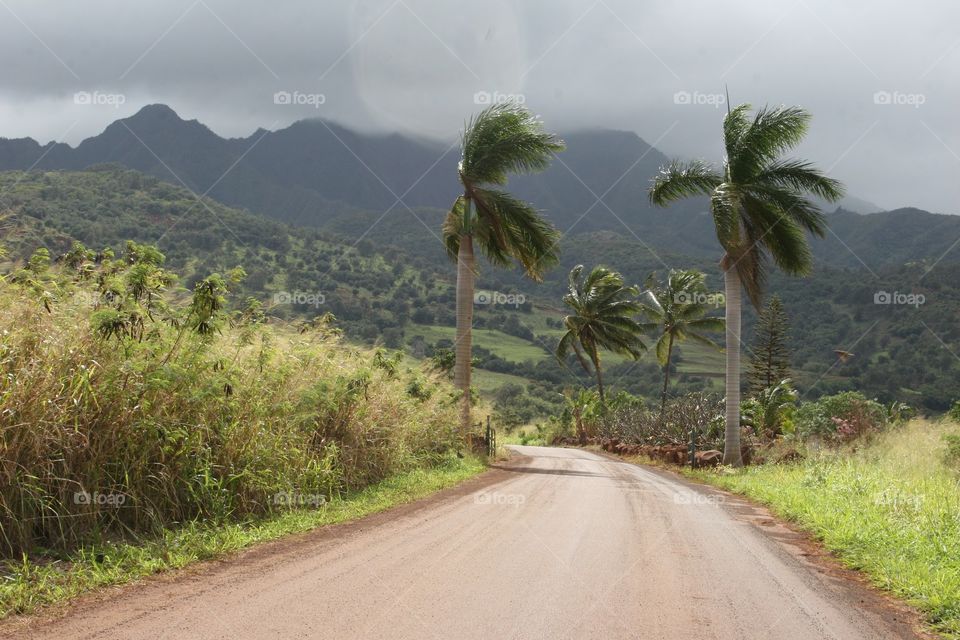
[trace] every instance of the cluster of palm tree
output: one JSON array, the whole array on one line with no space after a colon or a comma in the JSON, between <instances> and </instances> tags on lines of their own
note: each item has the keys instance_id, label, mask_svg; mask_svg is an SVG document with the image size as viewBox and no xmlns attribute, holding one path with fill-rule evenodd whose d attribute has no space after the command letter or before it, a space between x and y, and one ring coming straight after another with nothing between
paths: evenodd
<instances>
[{"instance_id":1,"label":"cluster of palm tree","mask_svg":"<svg viewBox=\"0 0 960 640\"><path fill-rule=\"evenodd\" d=\"M659 284L651 274L646 289L641 296L638 286L625 286L623 275L602 266L595 267L586 277L582 277L583 265L576 265L569 275L569 291L562 300L573 312L564 318L565 332L558 344L555 355L563 363L571 349L583 369L590 372L587 356L597 379L600 402L606 401L599 351L604 350L638 359L649 349L643 338L648 334L654 341L657 360L664 370L664 382L661 398L661 417L665 408L674 344L688 339L715 348L721 348L703 333L723 330L723 318L705 317L709 310L703 273L693 270L671 270L664 285Z\"/></svg>"},{"instance_id":2,"label":"cluster of palm tree","mask_svg":"<svg viewBox=\"0 0 960 640\"><path fill-rule=\"evenodd\" d=\"M818 207L807 198L811 194L832 202L842 197L842 186L805 161L781 158L804 138L810 117L805 110L792 107L762 108L751 117L749 104L728 111L723 121L724 161L719 169L703 161L675 162L660 170L649 190L650 202L661 207L690 196L707 197L723 254L720 265L725 285L726 393L725 464L742 465L740 449L740 324L742 290L756 307L761 301L769 260L788 274L805 275L810 271L812 261L806 233L823 236L827 224ZM463 191L444 222L443 231L448 254L457 262L455 384L461 391L461 428L465 435L470 427L471 335L476 268L474 242L493 265L505 267L518 263L528 277L538 282L558 260L559 233L531 206L501 189L510 174L542 171L564 146L560 139L544 130L541 122L521 105L506 103L490 106L467 123L462 138L459 178ZM622 276L605 268L595 268L584 279L582 266L571 271L569 292L564 299L574 312L564 321L568 331L561 342L561 354L572 349L583 366L592 361L601 395L603 390L599 350L606 349L636 357L646 349L640 336L655 325L662 330L656 342L657 357L665 366L665 391L674 343L685 339L710 341L701 332L719 329L720 318L706 318L695 307L685 307L670 290L693 285L698 276L689 272L672 272L663 287L649 287L645 300L637 300L638 288L625 286ZM646 322L637 321L636 315L646 315Z\"/></svg>"}]
</instances>

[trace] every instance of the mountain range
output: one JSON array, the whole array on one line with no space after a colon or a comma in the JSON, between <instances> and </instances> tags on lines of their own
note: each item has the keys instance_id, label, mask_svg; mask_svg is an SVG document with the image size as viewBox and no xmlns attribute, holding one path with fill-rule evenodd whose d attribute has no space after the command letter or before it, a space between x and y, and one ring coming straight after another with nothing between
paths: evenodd
<instances>
[{"instance_id":1,"label":"mountain range","mask_svg":"<svg viewBox=\"0 0 960 640\"><path fill-rule=\"evenodd\" d=\"M223 138L196 120L184 120L166 105L154 104L109 125L103 132L75 146L54 142L42 145L30 138L0 140L0 170L79 170L109 162L149 174L220 202L288 223L336 232L353 241L363 237L389 243L401 242L409 249L435 248L436 222L459 192L456 176L457 146L394 135L366 135L323 120L303 120L276 131L261 129L244 138ZM650 179L669 158L630 131L594 130L563 134L568 147L545 173L512 179L510 191L533 201L566 234L606 231L620 234L655 253L668 249L673 254L704 258L719 257L706 200L690 200L663 210L650 206L645 193ZM941 215L910 208L862 215L877 208L866 201L850 198L840 207L829 213L830 233L812 246L821 264L874 271L913 262L957 261L960 252L950 251L960 238L960 216Z\"/></svg>"}]
</instances>

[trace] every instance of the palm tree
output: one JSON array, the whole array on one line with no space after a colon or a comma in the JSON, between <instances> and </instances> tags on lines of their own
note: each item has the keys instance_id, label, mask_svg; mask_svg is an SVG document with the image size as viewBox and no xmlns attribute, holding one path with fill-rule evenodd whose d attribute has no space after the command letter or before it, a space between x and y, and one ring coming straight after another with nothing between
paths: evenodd
<instances>
[{"instance_id":1,"label":"palm tree","mask_svg":"<svg viewBox=\"0 0 960 640\"><path fill-rule=\"evenodd\" d=\"M564 144L559 138L543 130L542 123L522 106L512 103L503 103L490 106L472 118L465 128L462 139L462 154L458 169L463 194L457 198L443 225L444 240L448 253L457 263L456 328L454 383L462 392L460 419L461 432L466 435L470 428L472 336L475 272L474 241L492 264L509 268L516 260L530 279L540 282L546 270L558 262L559 232L529 204L491 186L505 185L510 173L529 173L546 169L553 154L564 149Z\"/></svg>"},{"instance_id":2,"label":"palm tree","mask_svg":"<svg viewBox=\"0 0 960 640\"><path fill-rule=\"evenodd\" d=\"M811 271L812 259L806 232L822 236L826 229L826 221L821 211L806 196L812 194L831 202L842 198L843 188L838 181L828 178L807 161L780 158L784 152L796 146L804 138L810 118L809 112L795 107L762 108L750 117L750 105L741 105L727 113L722 125L726 158L721 171L700 160L687 163L674 161L654 178L649 194L652 203L663 206L685 197L708 196L719 242L724 252L720 265L724 274L726 311L726 411L724 464L742 465L740 445L740 339L741 289L745 290L754 307L759 307L769 259L789 275L806 275Z\"/></svg>"},{"instance_id":3,"label":"palm tree","mask_svg":"<svg viewBox=\"0 0 960 640\"><path fill-rule=\"evenodd\" d=\"M599 350L604 349L638 359L646 348L641 339L642 327L633 317L642 310L636 299L639 294L638 286L625 287L622 275L601 266L596 267L583 279L583 265L576 265L569 274L569 291L562 299L574 312L563 319L567 330L558 343L556 354L561 363L572 348L581 366L589 374L590 370L584 352L592 363L597 380L601 402L605 402L605 397Z\"/></svg>"},{"instance_id":4,"label":"palm tree","mask_svg":"<svg viewBox=\"0 0 960 640\"><path fill-rule=\"evenodd\" d=\"M670 374L670 365L674 343L690 340L718 350L722 348L702 333L723 331L725 324L723 319L718 317L705 317L708 310L708 298L704 284L705 274L696 270L670 270L664 286L654 286L652 278L641 301L642 311L651 321L641 325L646 333L659 332L655 348L658 361L664 368L664 380L661 398L661 421L664 413Z\"/></svg>"}]
</instances>

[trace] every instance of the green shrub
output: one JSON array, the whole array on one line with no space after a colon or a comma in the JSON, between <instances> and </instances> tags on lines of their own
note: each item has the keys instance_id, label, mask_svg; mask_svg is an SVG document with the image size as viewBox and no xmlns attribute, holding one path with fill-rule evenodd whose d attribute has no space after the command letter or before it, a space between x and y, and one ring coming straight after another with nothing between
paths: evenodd
<instances>
[{"instance_id":1,"label":"green shrub","mask_svg":"<svg viewBox=\"0 0 960 640\"><path fill-rule=\"evenodd\" d=\"M823 397L814 402L804 403L797 408L794 417L797 433L802 437L818 436L836 441L849 441L883 428L887 425L888 412L884 406L874 400L870 400L858 392L851 391Z\"/></svg>"},{"instance_id":2,"label":"green shrub","mask_svg":"<svg viewBox=\"0 0 960 640\"><path fill-rule=\"evenodd\" d=\"M952 406L948 413L948 417L954 421L960 423L960 400L958 400Z\"/></svg>"}]
</instances>

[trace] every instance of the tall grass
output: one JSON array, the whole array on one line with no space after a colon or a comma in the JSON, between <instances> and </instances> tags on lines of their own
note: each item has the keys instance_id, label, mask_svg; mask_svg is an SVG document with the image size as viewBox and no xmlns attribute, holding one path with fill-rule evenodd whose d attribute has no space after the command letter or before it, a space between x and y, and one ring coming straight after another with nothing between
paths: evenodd
<instances>
[{"instance_id":1,"label":"tall grass","mask_svg":"<svg viewBox=\"0 0 960 640\"><path fill-rule=\"evenodd\" d=\"M797 464L769 465L748 468L736 473L700 472L700 478L771 505L774 511L806 527L850 565L867 573L876 584L901 596L925 612L936 629L951 637L960 637L960 469L953 467L947 446L951 434L960 433L960 427L950 422L933 423L917 419L898 429L883 433L862 450L825 453Z\"/></svg>"},{"instance_id":2,"label":"tall grass","mask_svg":"<svg viewBox=\"0 0 960 640\"><path fill-rule=\"evenodd\" d=\"M197 283L192 293L174 288L175 276L162 269L162 256L150 248L130 244L123 256L95 255L78 246L61 269L52 269L43 253L0 283L0 557L17 558L40 547L50 552L65 551L85 542L113 540L200 520L216 522L238 521L307 503L314 504L443 457L454 443L455 410L449 385L400 365L400 360L381 351L361 351L343 342L327 317L298 329L270 326L256 302L233 314L226 312L230 277L213 276Z\"/></svg>"}]
</instances>

